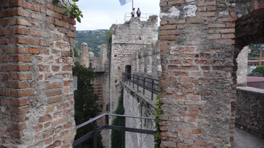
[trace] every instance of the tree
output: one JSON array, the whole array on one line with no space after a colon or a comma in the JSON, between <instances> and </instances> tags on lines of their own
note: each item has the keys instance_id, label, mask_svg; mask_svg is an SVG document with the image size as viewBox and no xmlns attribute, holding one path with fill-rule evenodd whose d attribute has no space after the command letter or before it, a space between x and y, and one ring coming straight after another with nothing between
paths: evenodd
<instances>
[{"instance_id":1,"label":"tree","mask_svg":"<svg viewBox=\"0 0 264 148\"><path fill-rule=\"evenodd\" d=\"M74 75L78 77L78 87L77 94L78 95L74 96L75 102L75 117L76 125L78 125L98 115L100 111L99 107L97 103L98 99L98 95L94 94L94 90L92 82L96 75L91 68L87 68L81 65L77 62L76 62L73 68L73 75ZM77 132L75 139L76 140L88 133L92 131L94 125L90 124L84 127L80 128ZM76 147L81 148L92 148L93 144L92 143L93 140L91 138ZM102 139L100 134L98 132L97 143L97 147L99 148L103 148L103 146L101 140Z\"/></svg>"},{"instance_id":2,"label":"tree","mask_svg":"<svg viewBox=\"0 0 264 148\"><path fill-rule=\"evenodd\" d=\"M257 72L261 74L263 77L264 73L264 66L259 66L251 72L256 73L257 73Z\"/></svg>"}]
</instances>

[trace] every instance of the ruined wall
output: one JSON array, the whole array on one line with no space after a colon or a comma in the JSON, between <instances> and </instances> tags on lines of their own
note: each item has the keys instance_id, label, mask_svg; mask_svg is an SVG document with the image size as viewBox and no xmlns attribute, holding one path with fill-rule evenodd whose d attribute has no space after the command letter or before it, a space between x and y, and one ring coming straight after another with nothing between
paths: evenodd
<instances>
[{"instance_id":1,"label":"ruined wall","mask_svg":"<svg viewBox=\"0 0 264 148\"><path fill-rule=\"evenodd\" d=\"M87 43L82 43L81 46L82 54L80 60L81 58L81 60L80 64L88 68L89 66L90 61L89 60L88 47Z\"/></svg>"},{"instance_id":2,"label":"ruined wall","mask_svg":"<svg viewBox=\"0 0 264 148\"><path fill-rule=\"evenodd\" d=\"M249 46L247 46L243 48L239 54L236 60L238 64L237 65L237 73L236 71L237 77L237 86L247 86L247 82L248 68L248 54L250 50L248 47Z\"/></svg>"},{"instance_id":3,"label":"ruined wall","mask_svg":"<svg viewBox=\"0 0 264 148\"><path fill-rule=\"evenodd\" d=\"M111 59L110 78L111 76L110 85L110 100L111 98L110 107L110 112L112 112L116 109L119 96L120 96L120 84L119 84L122 78L122 72L125 72L125 66L127 65L131 65L130 58L132 54L133 53L138 50L142 47L149 44L153 44L157 42L158 36L157 16L151 16L148 21L144 22L145 21L140 21L139 18L132 18L129 22L125 22L124 24L117 25L113 25L111 28L112 34L113 32L112 38Z\"/></svg>"},{"instance_id":4,"label":"ruined wall","mask_svg":"<svg viewBox=\"0 0 264 148\"><path fill-rule=\"evenodd\" d=\"M156 111L156 107L154 104L154 102L150 103L145 101L150 99L140 95L138 95L136 91L130 90L132 89L125 85L123 85L124 90L123 93L125 112L124 114L127 115L143 117L150 117L154 118L154 112ZM154 146L154 137L153 135L143 134L138 133L126 132L126 148L153 148ZM155 121L151 120L138 119L130 118L126 118L126 127L136 128L141 129L156 130L155 127Z\"/></svg>"},{"instance_id":5,"label":"ruined wall","mask_svg":"<svg viewBox=\"0 0 264 148\"><path fill-rule=\"evenodd\" d=\"M36 147L71 147L75 135L74 106L72 79L72 64L73 66L72 52L75 35L72 31L75 31L75 21L62 15L65 10L59 7L55 7L51 4L51 0L2 0L0 3L0 102L0 147L17 147L21 148Z\"/></svg>"},{"instance_id":6,"label":"ruined wall","mask_svg":"<svg viewBox=\"0 0 264 148\"><path fill-rule=\"evenodd\" d=\"M259 136L263 138L261 134L257 133L260 132L264 133L264 90L262 89L258 89L250 87L240 87L237 89L237 93L236 112L236 123L238 123L238 126L246 129L245 127L248 127L252 129L247 131L253 132L252 133ZM259 132L255 132L254 129Z\"/></svg>"}]
</instances>

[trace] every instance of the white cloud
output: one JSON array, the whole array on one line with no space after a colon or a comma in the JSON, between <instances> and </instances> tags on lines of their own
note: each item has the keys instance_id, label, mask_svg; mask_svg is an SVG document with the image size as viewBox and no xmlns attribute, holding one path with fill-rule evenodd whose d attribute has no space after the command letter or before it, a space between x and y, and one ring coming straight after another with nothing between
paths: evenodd
<instances>
[{"instance_id":1,"label":"white cloud","mask_svg":"<svg viewBox=\"0 0 264 148\"><path fill-rule=\"evenodd\" d=\"M76 28L77 26L77 30L85 30L104 29L108 29L110 28L112 24L118 23L119 24L124 23L124 16L126 12L131 12L132 7L132 3L129 3L123 6L120 5L119 0L93 0L95 1L87 0L80 0L77 4L82 12L83 12L84 17L81 19L82 23L77 23ZM140 7L142 13L148 13L158 15L159 13L159 4L160 0L134 0L134 6L136 9Z\"/></svg>"}]
</instances>

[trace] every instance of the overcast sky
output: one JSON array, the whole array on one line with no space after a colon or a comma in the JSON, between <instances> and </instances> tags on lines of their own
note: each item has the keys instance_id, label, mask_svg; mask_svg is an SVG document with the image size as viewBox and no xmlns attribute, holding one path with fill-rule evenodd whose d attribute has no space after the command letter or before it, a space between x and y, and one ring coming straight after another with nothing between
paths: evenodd
<instances>
[{"instance_id":1,"label":"overcast sky","mask_svg":"<svg viewBox=\"0 0 264 148\"><path fill-rule=\"evenodd\" d=\"M119 0L80 0L77 4L82 12L83 12L83 18L81 19L81 23L77 23L77 30L87 30L104 29L108 29L112 26L111 25L116 23L120 24L124 23L124 16L126 12L130 13L132 8L132 4L131 2L123 6L120 5ZM159 4L160 0L134 0L134 6L137 10L138 6L141 9L141 13L147 13L159 15L160 7L159 9Z\"/></svg>"}]
</instances>

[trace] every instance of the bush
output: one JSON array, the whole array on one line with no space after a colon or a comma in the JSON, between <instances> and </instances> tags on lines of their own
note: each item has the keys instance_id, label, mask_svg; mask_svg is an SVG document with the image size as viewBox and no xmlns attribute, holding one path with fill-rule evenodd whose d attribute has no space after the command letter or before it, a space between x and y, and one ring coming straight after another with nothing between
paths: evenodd
<instances>
[{"instance_id":1,"label":"bush","mask_svg":"<svg viewBox=\"0 0 264 148\"><path fill-rule=\"evenodd\" d=\"M258 66L257 68L252 71L252 73L257 73L257 72L261 74L263 77L264 73L264 66Z\"/></svg>"}]
</instances>

